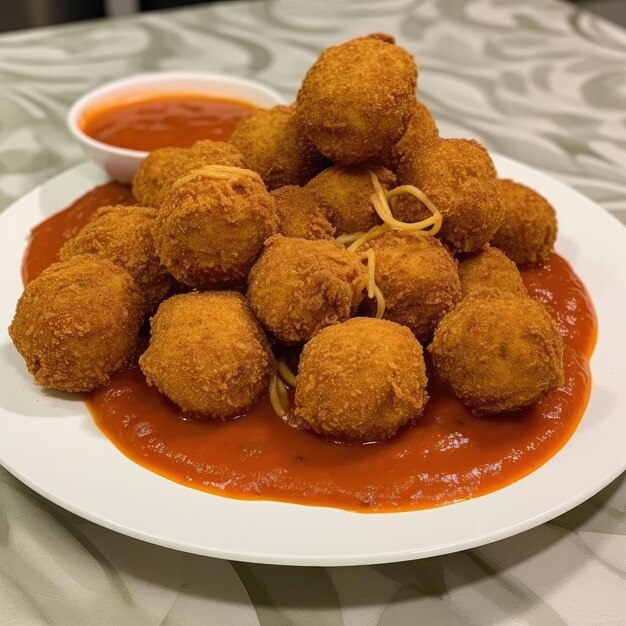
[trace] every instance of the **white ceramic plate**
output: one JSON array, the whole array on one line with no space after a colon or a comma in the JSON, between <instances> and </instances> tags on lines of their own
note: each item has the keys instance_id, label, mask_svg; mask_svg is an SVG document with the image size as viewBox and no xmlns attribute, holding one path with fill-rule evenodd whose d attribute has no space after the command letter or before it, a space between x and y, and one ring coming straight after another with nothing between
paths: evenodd
<instances>
[{"instance_id":1,"label":"white ceramic plate","mask_svg":"<svg viewBox=\"0 0 626 626\"><path fill-rule=\"evenodd\" d=\"M541 468L509 487L468 501L429 510L386 514L361 514L335 509L262 501L240 501L196 491L156 475L129 460L98 430L81 400L35 388L6 331L21 291L20 265L30 228L106 179L96 166L86 164L72 169L30 193L0 215L0 354L0 463L36 492L74 513L106 527L152 543L203 555L263 563L325 566L381 563L431 556L477 546L527 530L566 511L598 492L626 468L626 378L623 364L626 351L626 229L601 208L573 190L529 168L503 157L494 157L500 175L526 183L544 194L557 207L560 231L557 249L571 262L591 292L599 318L598 344L592 360L593 392L583 421L567 445Z\"/></svg>"}]
</instances>

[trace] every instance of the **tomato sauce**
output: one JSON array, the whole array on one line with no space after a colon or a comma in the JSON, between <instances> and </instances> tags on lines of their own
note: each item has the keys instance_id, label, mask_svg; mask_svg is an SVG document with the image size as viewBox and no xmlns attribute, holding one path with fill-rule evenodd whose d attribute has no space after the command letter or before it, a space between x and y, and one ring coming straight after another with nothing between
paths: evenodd
<instances>
[{"instance_id":1,"label":"tomato sauce","mask_svg":"<svg viewBox=\"0 0 626 626\"><path fill-rule=\"evenodd\" d=\"M164 147L189 147L199 140L204 139L227 141L239 120L251 114L256 108L252 103L199 94L161 94L149 97L117 100L88 110L84 116L81 124L83 132L94 139L113 146L142 151L149 151Z\"/></svg>"},{"instance_id":2,"label":"tomato sauce","mask_svg":"<svg viewBox=\"0 0 626 626\"><path fill-rule=\"evenodd\" d=\"M98 208L108 205L131 205L136 203L129 186L113 182L95 188L77 200L66 209L52 216L37 226L32 230L28 246L26 250L22 266L22 279L25 284L36 278L45 268L58 260L58 253L63 244L77 234L86 224Z\"/></svg>"},{"instance_id":3,"label":"tomato sauce","mask_svg":"<svg viewBox=\"0 0 626 626\"><path fill-rule=\"evenodd\" d=\"M530 295L541 300L557 320L565 345L565 385L536 404L521 411L489 417L475 417L430 372L429 391L431 397L421 419L388 442L365 445L335 444L307 431L294 429L276 416L265 398L239 419L223 423L184 418L179 409L157 391L148 387L140 371L134 367L115 376L110 384L90 394L87 402L97 425L120 451L145 468L189 487L234 498L272 500L336 507L361 512L383 512L428 508L486 494L517 481L549 460L568 440L577 427L587 405L592 382L588 362L595 343L597 325L593 306L583 284L566 261L555 253L544 267L522 272ZM24 266L25 281L33 278L46 263L56 260L59 246L96 207L95 197L109 198L110 194L125 193L113 184L100 187L35 229Z\"/></svg>"}]
</instances>

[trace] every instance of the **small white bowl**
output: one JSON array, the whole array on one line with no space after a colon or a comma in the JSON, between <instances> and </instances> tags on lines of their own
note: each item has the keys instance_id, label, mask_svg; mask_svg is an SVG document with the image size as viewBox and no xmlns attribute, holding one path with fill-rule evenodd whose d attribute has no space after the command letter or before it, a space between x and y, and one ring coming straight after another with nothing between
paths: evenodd
<instances>
[{"instance_id":1,"label":"small white bowl","mask_svg":"<svg viewBox=\"0 0 626 626\"><path fill-rule=\"evenodd\" d=\"M83 117L88 110L95 106L113 101L118 97L132 95L138 93L144 95L168 93L199 93L245 101L262 108L269 108L286 102L279 93L264 85L252 80L212 73L192 72L155 72L135 75L103 85L89 92L77 100L72 106L67 116L67 125L72 135L80 143L87 158L103 168L117 181L127 183L131 181L141 161L147 156L148 152L113 146L94 139L85 134L82 128Z\"/></svg>"}]
</instances>

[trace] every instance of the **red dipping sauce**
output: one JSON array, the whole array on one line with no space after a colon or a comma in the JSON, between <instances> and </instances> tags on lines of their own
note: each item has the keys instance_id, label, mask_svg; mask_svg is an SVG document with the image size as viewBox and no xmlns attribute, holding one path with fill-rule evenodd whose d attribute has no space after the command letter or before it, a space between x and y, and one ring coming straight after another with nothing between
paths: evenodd
<instances>
[{"instance_id":1,"label":"red dipping sauce","mask_svg":"<svg viewBox=\"0 0 626 626\"><path fill-rule=\"evenodd\" d=\"M151 471L192 488L234 498L275 500L312 505L322 505L362 512L400 511L432 507L486 494L513 483L545 463L564 446L577 427L587 405L592 383L588 361L595 344L597 324L592 302L582 282L564 259L555 253L544 267L521 272L529 294L544 303L558 323L565 345L565 385L526 410L489 417L475 417L429 372L429 400L422 418L389 441L370 445L345 445L333 443L307 431L297 430L282 422L265 398L238 420L221 423L184 418L179 409L156 390L148 387L140 370L132 368L115 376L109 384L89 395L87 404L98 427L123 454ZM25 283L34 278L49 264L57 260L59 248L100 204L133 201L128 188L113 183L97 188L35 228L22 268Z\"/></svg>"},{"instance_id":2,"label":"red dipping sauce","mask_svg":"<svg viewBox=\"0 0 626 626\"><path fill-rule=\"evenodd\" d=\"M199 140L205 139L227 141L239 120L251 114L257 107L247 102L194 93L173 93L120 99L91 108L84 114L81 125L83 132L94 139L113 146L142 151L150 151L163 147L189 147Z\"/></svg>"}]
</instances>

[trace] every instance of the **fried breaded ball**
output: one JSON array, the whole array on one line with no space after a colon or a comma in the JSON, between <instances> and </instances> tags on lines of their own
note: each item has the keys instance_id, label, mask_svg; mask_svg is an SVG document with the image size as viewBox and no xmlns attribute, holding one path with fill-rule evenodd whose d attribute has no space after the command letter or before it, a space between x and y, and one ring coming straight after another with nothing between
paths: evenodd
<instances>
[{"instance_id":1,"label":"fried breaded ball","mask_svg":"<svg viewBox=\"0 0 626 626\"><path fill-rule=\"evenodd\" d=\"M541 304L528 297L499 292L484 292L466 299L441 321L429 349L435 367L439 375L465 404L477 413L494 413L519 409L537 401L546 393L563 385L563 343L556 324Z\"/></svg>"},{"instance_id":2,"label":"fried breaded ball","mask_svg":"<svg viewBox=\"0 0 626 626\"><path fill-rule=\"evenodd\" d=\"M61 248L59 256L63 262L79 255L90 254L108 259L129 273L133 278L145 301L147 310L151 310L171 292L175 282L162 265L156 253L153 234L157 210L142 206L104 206L98 210L84 228Z\"/></svg>"},{"instance_id":3,"label":"fried breaded ball","mask_svg":"<svg viewBox=\"0 0 626 626\"><path fill-rule=\"evenodd\" d=\"M404 425L421 415L428 398L426 391L427 378L421 345L407 328L390 321L368 318L356 318L322 330L305 345L300 360L296 382L294 417L315 431L336 440L351 442L372 442L390 438Z\"/></svg>"},{"instance_id":4,"label":"fried breaded ball","mask_svg":"<svg viewBox=\"0 0 626 626\"><path fill-rule=\"evenodd\" d=\"M557 223L556 212L550 203L538 193L530 188L511 180L501 180L500 184L503 197L503 213L504 217L501 225L491 240L492 244L503 250L514 262L521 266L528 266L546 262L549 258L557 236Z\"/></svg>"},{"instance_id":5,"label":"fried breaded ball","mask_svg":"<svg viewBox=\"0 0 626 626\"><path fill-rule=\"evenodd\" d=\"M143 302L130 275L109 260L90 256L80 256L67 261L53 264L27 285L19 301L9 331L12 340L38 385L64 391L75 392L89 391L108 382L112 374L127 366L136 355L140 326L143 320Z\"/></svg>"},{"instance_id":6,"label":"fried breaded ball","mask_svg":"<svg viewBox=\"0 0 626 626\"><path fill-rule=\"evenodd\" d=\"M178 180L166 194L157 218L155 240L160 260L176 279L189 286L199 288L214 288L239 285L244 282L250 269L261 252L265 240L277 232L278 224L275 203L258 175L248 170L232 167L226 174L222 168L205 168Z\"/></svg>"},{"instance_id":7,"label":"fried breaded ball","mask_svg":"<svg viewBox=\"0 0 626 626\"><path fill-rule=\"evenodd\" d=\"M324 327L348 319L356 310L361 300L366 278L366 270L359 257L335 242L321 240L313 241L276 235L266 242L264 252L250 272L247 296L253 311L269 331L278 339L287 344L297 344L308 340L315 332Z\"/></svg>"},{"instance_id":8,"label":"fried breaded ball","mask_svg":"<svg viewBox=\"0 0 626 626\"><path fill-rule=\"evenodd\" d=\"M309 239L330 239L334 237L335 229L327 218L331 213L330 207L326 203L321 196L310 189L291 185L287 185L270 192L275 202L279 221L279 232L285 236L290 237Z\"/></svg>"},{"instance_id":9,"label":"fried breaded ball","mask_svg":"<svg viewBox=\"0 0 626 626\"><path fill-rule=\"evenodd\" d=\"M521 275L515 264L501 250L488 246L482 250L467 256L459 260L458 271L461 284L462 297L464 298L485 290L497 290L522 296L527 294Z\"/></svg>"},{"instance_id":10,"label":"fried breaded ball","mask_svg":"<svg viewBox=\"0 0 626 626\"><path fill-rule=\"evenodd\" d=\"M325 50L306 75L297 96L297 118L305 132L321 153L335 162L347 165L383 159L390 149L403 135L414 111L417 68L410 54L396 44L392 36L376 34L358 38Z\"/></svg>"},{"instance_id":11,"label":"fried breaded ball","mask_svg":"<svg viewBox=\"0 0 626 626\"><path fill-rule=\"evenodd\" d=\"M413 114L406 131L400 140L392 149L392 169L396 169L403 158L405 154L416 150L422 145L438 137L439 131L435 121L428 108L421 101L416 101Z\"/></svg>"},{"instance_id":12,"label":"fried breaded ball","mask_svg":"<svg viewBox=\"0 0 626 626\"><path fill-rule=\"evenodd\" d=\"M263 395L275 366L273 355L266 337L242 295L235 292L193 292L175 296L163 302L151 322L151 340L148 348L138 361L148 383L156 387L185 412L221 420L240 415Z\"/></svg>"},{"instance_id":13,"label":"fried breaded ball","mask_svg":"<svg viewBox=\"0 0 626 626\"><path fill-rule=\"evenodd\" d=\"M398 168L398 179L400 183L414 185L423 191L439 210L444 218L440 236L445 242L457 251L468 252L480 249L488 243L502 223L503 215L501 191L495 168L489 154L482 145L473 140L439 138L423 144L419 149L405 154ZM403 221L413 222L431 215L418 200L409 196L402 196L399 200L393 214Z\"/></svg>"},{"instance_id":14,"label":"fried breaded ball","mask_svg":"<svg viewBox=\"0 0 626 626\"><path fill-rule=\"evenodd\" d=\"M163 148L152 151L141 163L133 179L132 188L133 194L142 206L159 208L164 195L175 180L188 174L194 170L209 165L223 165L237 167L247 167L240 152L231 144L219 141L202 140L197 142L191 148Z\"/></svg>"},{"instance_id":15,"label":"fried breaded ball","mask_svg":"<svg viewBox=\"0 0 626 626\"><path fill-rule=\"evenodd\" d=\"M374 190L371 179L370 171L374 172L378 178L383 188L390 189L396 185L396 177L391 171L383 167L347 166L335 165L324 170L309 182L304 188L314 191L324 199L331 211L330 220L335 227L338 235L366 231L381 222L370 200Z\"/></svg>"},{"instance_id":16,"label":"fried breaded ball","mask_svg":"<svg viewBox=\"0 0 626 626\"><path fill-rule=\"evenodd\" d=\"M284 106L280 105L268 110L260 109L251 115L240 120L229 140L242 154L249 168L259 173L270 190L287 185L303 185L327 165L327 161L304 134L300 130L294 118L294 106Z\"/></svg>"},{"instance_id":17,"label":"fried breaded ball","mask_svg":"<svg viewBox=\"0 0 626 626\"><path fill-rule=\"evenodd\" d=\"M412 233L389 232L373 240L358 250L363 251L370 249L375 252L375 280L385 299L385 307L384 318L407 326L420 341L424 342L430 339L438 323L461 300L461 288L455 260L441 243L433 237Z\"/></svg>"}]
</instances>

